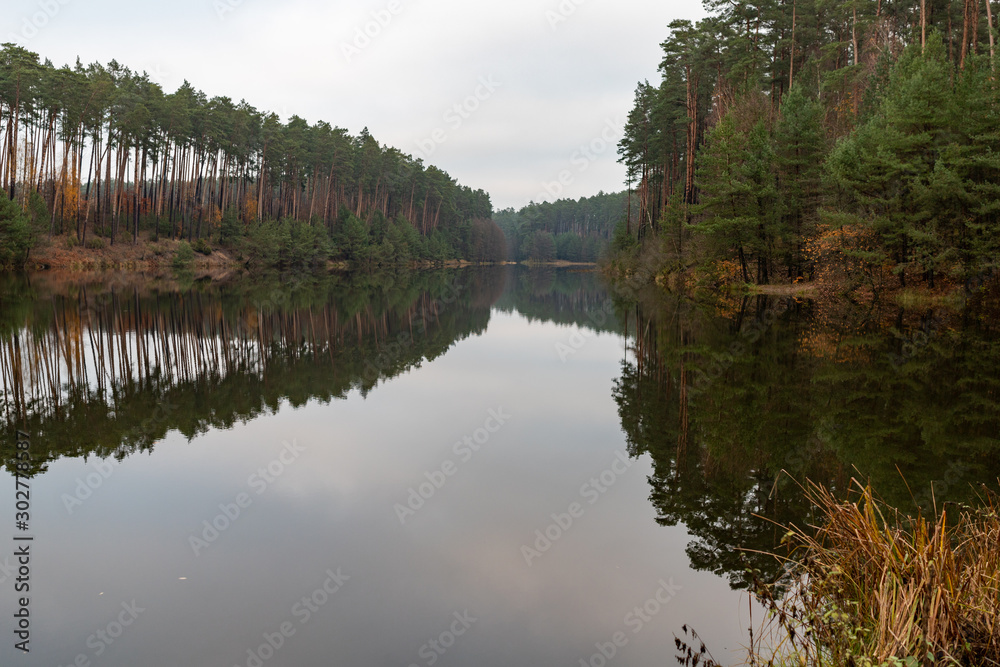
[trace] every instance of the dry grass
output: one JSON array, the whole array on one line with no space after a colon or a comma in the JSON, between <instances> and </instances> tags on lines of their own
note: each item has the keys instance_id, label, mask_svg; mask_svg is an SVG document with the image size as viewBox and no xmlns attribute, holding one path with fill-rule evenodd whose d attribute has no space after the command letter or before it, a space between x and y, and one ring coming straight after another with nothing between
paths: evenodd
<instances>
[{"instance_id":1,"label":"dry grass","mask_svg":"<svg viewBox=\"0 0 1000 667\"><path fill-rule=\"evenodd\" d=\"M51 270L83 273L94 272L120 271L167 274L171 272L171 261L181 242L163 237L155 244L150 233L142 232L138 243L133 244L131 239L121 239L112 246L109 239L92 236L87 240L101 240L101 248L88 248L69 241L74 235L56 236L51 241L47 239L31 251L27 268L36 272ZM209 256L198 255L192 264L192 269L199 272L225 271L232 269L238 263L226 252L217 250Z\"/></svg>"},{"instance_id":2,"label":"dry grass","mask_svg":"<svg viewBox=\"0 0 1000 667\"><path fill-rule=\"evenodd\" d=\"M820 524L809 529L791 528L785 538L793 549L786 563L791 589L782 596L774 586L761 586L758 594L772 612L764 635L773 639L765 657L759 647L751 647L751 664L856 665L1000 665L1000 496L983 488L980 507L950 505L936 510L933 519L906 516L885 504L871 489L856 482L858 497L842 502L826 489L810 484L804 491L819 510Z\"/></svg>"}]
</instances>

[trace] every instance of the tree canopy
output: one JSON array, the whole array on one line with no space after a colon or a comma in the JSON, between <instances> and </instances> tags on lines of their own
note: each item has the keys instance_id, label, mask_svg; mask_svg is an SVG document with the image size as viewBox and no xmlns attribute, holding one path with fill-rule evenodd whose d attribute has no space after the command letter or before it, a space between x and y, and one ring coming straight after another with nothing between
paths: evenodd
<instances>
[{"instance_id":1,"label":"tree canopy","mask_svg":"<svg viewBox=\"0 0 1000 667\"><path fill-rule=\"evenodd\" d=\"M508 244L507 257L513 261L525 260L546 261L557 260L592 262L604 255L616 227L626 214L626 193L599 193L594 196L577 200L561 199L554 202L532 203L516 211L512 207L497 212L495 219L503 230Z\"/></svg>"},{"instance_id":2,"label":"tree canopy","mask_svg":"<svg viewBox=\"0 0 1000 667\"><path fill-rule=\"evenodd\" d=\"M80 244L95 234L113 243L138 240L140 231L192 240L205 238L230 242L273 220L325 228L334 258L344 225L354 216L364 225L371 245L381 246L376 253L396 255L404 245L410 257L503 259L499 229L491 222L492 206L487 192L460 185L447 173L377 141L366 128L355 136L322 120L312 124L295 115L283 123L277 115L225 97L209 97L185 81L174 93L166 92L144 72L133 71L118 62L57 67L24 48L8 43L0 47L0 185L25 210L36 193L43 201L48 219L41 226L49 235L72 234ZM17 243L0 230L0 243L9 248Z\"/></svg>"},{"instance_id":3,"label":"tree canopy","mask_svg":"<svg viewBox=\"0 0 1000 667\"><path fill-rule=\"evenodd\" d=\"M706 261L724 266L738 280L761 283L808 278L817 270L811 248L831 230L847 230L857 241L847 252L870 271L933 283L939 277L960 280L994 270L997 258L998 204L997 120L998 96L991 6L966 0L948 0L902 4L883 0L830 3L823 0L758 0L731 2L707 1L711 16L699 22L674 21L664 43L659 86L640 81L619 152L639 213L626 232L649 247L651 234L686 266Z\"/></svg>"}]
</instances>

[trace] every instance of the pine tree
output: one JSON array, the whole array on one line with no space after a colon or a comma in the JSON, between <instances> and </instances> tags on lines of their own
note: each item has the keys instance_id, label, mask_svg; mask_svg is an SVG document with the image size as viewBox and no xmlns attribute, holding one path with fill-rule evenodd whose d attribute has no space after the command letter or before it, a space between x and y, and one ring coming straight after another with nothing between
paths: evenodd
<instances>
[{"instance_id":1,"label":"pine tree","mask_svg":"<svg viewBox=\"0 0 1000 667\"><path fill-rule=\"evenodd\" d=\"M956 110L950 69L940 36L932 33L922 54L919 44L909 46L893 70L885 97L873 117L833 151L828 164L831 177L846 198L847 207L873 228L880 238L888 260L893 261L904 285L907 268L922 270L932 282L934 271L951 257L951 248L947 241L961 223L959 214L962 180L954 171Z\"/></svg>"},{"instance_id":2,"label":"pine tree","mask_svg":"<svg viewBox=\"0 0 1000 667\"><path fill-rule=\"evenodd\" d=\"M801 277L805 270L803 254L804 241L814 235L818 209L822 198L822 165L825 158L825 136L823 128L823 108L818 102L807 97L801 84L795 84L784 101L775 127L774 138L775 159L778 175L778 197L781 209L781 233L783 244L783 254L790 278Z\"/></svg>"},{"instance_id":3,"label":"pine tree","mask_svg":"<svg viewBox=\"0 0 1000 667\"><path fill-rule=\"evenodd\" d=\"M702 192L702 203L698 209L705 217L695 228L695 232L708 238L717 251L727 258L737 259L744 282L767 283L771 277L774 250L779 231L779 221L775 180L775 159L768 130L762 119L747 130L741 129L737 113L731 111L708 134L698 173L698 186ZM751 277L749 265L756 262L756 275Z\"/></svg>"}]
</instances>

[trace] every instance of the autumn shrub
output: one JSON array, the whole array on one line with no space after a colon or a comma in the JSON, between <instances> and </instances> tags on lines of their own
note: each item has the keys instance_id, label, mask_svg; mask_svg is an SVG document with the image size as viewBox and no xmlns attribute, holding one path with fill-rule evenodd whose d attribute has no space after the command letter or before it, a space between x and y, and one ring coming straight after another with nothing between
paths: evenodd
<instances>
[{"instance_id":1,"label":"autumn shrub","mask_svg":"<svg viewBox=\"0 0 1000 667\"><path fill-rule=\"evenodd\" d=\"M817 485L810 485L804 492L819 511L817 528L789 527L785 540L793 548L786 563L789 592L780 596L778 586L759 586L758 595L770 609L771 635L782 638L766 654L753 648L752 664L794 660L806 665L895 665L917 667L936 665L1000 665L1000 496L984 489L978 507L949 504L935 509L933 518L905 515L878 498L871 487L854 482L859 492L855 499L842 500Z\"/></svg>"}]
</instances>

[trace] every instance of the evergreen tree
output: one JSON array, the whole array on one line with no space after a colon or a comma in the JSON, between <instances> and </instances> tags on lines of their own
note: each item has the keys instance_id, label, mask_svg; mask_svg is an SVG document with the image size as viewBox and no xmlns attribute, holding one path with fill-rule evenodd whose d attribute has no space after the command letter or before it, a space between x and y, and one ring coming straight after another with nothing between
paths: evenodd
<instances>
[{"instance_id":1,"label":"evergreen tree","mask_svg":"<svg viewBox=\"0 0 1000 667\"><path fill-rule=\"evenodd\" d=\"M804 241L814 235L818 209L822 198L822 165L825 158L825 137L822 123L824 110L819 103L806 95L801 84L794 84L782 105L774 133L774 149L778 178L778 198L781 208L781 230L784 260L790 278L801 277L805 271L803 251Z\"/></svg>"},{"instance_id":2,"label":"evergreen tree","mask_svg":"<svg viewBox=\"0 0 1000 667\"><path fill-rule=\"evenodd\" d=\"M30 221L18 204L13 201L4 193L0 191L0 267L22 267L27 260L32 238Z\"/></svg>"},{"instance_id":3,"label":"evergreen tree","mask_svg":"<svg viewBox=\"0 0 1000 667\"><path fill-rule=\"evenodd\" d=\"M957 120L950 70L942 42L936 34L930 37L923 54L919 45L910 45L893 71L887 92L876 115L835 148L828 163L830 175L845 197L847 206L877 233L885 250L885 259L894 262L904 285L907 268L916 268L927 273L933 281L933 271L950 257L951 248L945 241L962 223L958 209L965 198L964 187L954 168L957 135L954 128Z\"/></svg>"},{"instance_id":4,"label":"evergreen tree","mask_svg":"<svg viewBox=\"0 0 1000 667\"><path fill-rule=\"evenodd\" d=\"M705 217L696 227L696 231L709 239L716 250L724 256L738 261L743 280L747 282L768 283L771 271L773 254L779 231L779 217L777 213L777 192L775 184L775 158L765 121L758 121L749 129L740 129L738 113L727 114L708 135L698 174L698 186L702 192L702 203L699 210ZM749 266L751 262L756 264L755 276L751 277Z\"/></svg>"}]
</instances>

